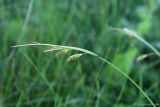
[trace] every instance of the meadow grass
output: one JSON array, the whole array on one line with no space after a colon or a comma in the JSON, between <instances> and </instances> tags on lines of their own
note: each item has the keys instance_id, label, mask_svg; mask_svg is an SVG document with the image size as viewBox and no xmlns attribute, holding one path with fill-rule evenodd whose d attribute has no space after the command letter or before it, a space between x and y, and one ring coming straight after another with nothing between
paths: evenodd
<instances>
[{"instance_id":1,"label":"meadow grass","mask_svg":"<svg viewBox=\"0 0 160 107\"><path fill-rule=\"evenodd\" d=\"M93 56L108 64L118 71L120 73L136 86L139 90L147 99L151 104L154 107L156 107L154 103L153 102L143 90L137 83L124 72L115 65L109 61L92 52L85 49L80 48L76 47L67 46L57 45L47 44L35 42L35 43L30 44L26 44L13 46L15 48L19 47L34 46L49 46L52 48L48 50L48 49L43 52L51 52L58 51L58 55L60 55L67 54L69 50L74 51L78 51L82 53L78 54L74 54L70 56L69 57L67 60L68 62L73 61L77 59L83 55L86 54ZM139 37L136 33L125 28L124 31L126 33L130 36L137 38L139 40L147 46L156 53L159 58L160 54L159 51L155 48L149 43L141 37Z\"/></svg>"},{"instance_id":2,"label":"meadow grass","mask_svg":"<svg viewBox=\"0 0 160 107\"><path fill-rule=\"evenodd\" d=\"M19 1L15 0L11 1L7 0L0 0L0 32L1 36L0 43L0 106L5 107L17 106L46 107L50 106L63 107L71 106L72 107L102 107L109 106L120 107L133 106L137 104L150 104L148 100L150 98L156 107L160 103L159 84L159 65L160 61L158 55L159 53L154 45L159 43L160 26L159 21L159 0L143 0L139 1L127 0L92 0L48 0L45 2L37 0L33 0ZM82 53L73 52L72 49L68 49L62 52L55 54L59 57L57 58L52 52L45 54L51 50L57 52L58 48L56 50L49 48L47 50L45 46L17 49L19 48L11 48L11 46L19 44L27 43L34 41L41 41L42 43L57 44L72 46L81 47L102 56L124 72L128 76L134 80L139 87L133 85L133 82L116 72L113 72L117 70L95 58L89 57L82 52ZM128 29L133 34L132 30L138 34L136 39L129 38L123 33L128 33ZM80 57L84 56L71 64L64 60L71 61ZM109 28L111 28L123 28L118 32ZM140 56L140 62L135 60ZM45 53L38 51L42 49L46 52ZM147 94L149 98L146 98ZM140 91L139 89L144 89ZM145 92L145 97L143 91Z\"/></svg>"}]
</instances>

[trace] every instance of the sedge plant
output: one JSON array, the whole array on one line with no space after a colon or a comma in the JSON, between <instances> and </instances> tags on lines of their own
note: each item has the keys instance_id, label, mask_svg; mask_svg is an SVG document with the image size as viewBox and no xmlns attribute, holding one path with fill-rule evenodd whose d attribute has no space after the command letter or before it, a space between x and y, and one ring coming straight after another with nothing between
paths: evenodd
<instances>
[{"instance_id":1,"label":"sedge plant","mask_svg":"<svg viewBox=\"0 0 160 107\"><path fill-rule=\"evenodd\" d=\"M51 48L44 51L45 52L57 52L57 55L67 54L68 51L77 51L81 53L75 54L74 54L68 57L67 61L72 61L77 59L86 54L93 56L110 65L111 66L120 73L124 76L136 86L139 90L148 100L153 106L154 107L155 107L153 102L152 101L148 96L138 84L125 73L121 70L115 65L109 61L92 52L85 49L80 48L76 47L67 46L55 45L49 44L37 43L31 43L33 44L28 44L13 46L14 47L32 46L47 46L51 47Z\"/></svg>"},{"instance_id":2,"label":"sedge plant","mask_svg":"<svg viewBox=\"0 0 160 107\"><path fill-rule=\"evenodd\" d=\"M71 55L67 58L67 60L68 62L73 61L79 58L84 55L89 55L94 57L98 59L103 62L104 62L112 67L117 71L120 73L132 83L144 96L150 103L153 107L157 107L156 106L153 102L140 86L130 77L124 72L119 68L108 60L100 56L95 53L88 50L77 47L67 46L57 45L47 44L36 42L34 42L30 44L26 44L13 46L15 48L19 47L34 46L46 46L50 48L43 51L44 52L56 52L56 55L64 55L68 53L70 51L75 51L79 52L79 53ZM135 32L130 30L126 28L122 29L117 28L113 28L112 30L116 30L127 34L127 35L135 38L140 41L151 49L154 53L150 54L152 55L154 54L160 57L160 54L158 50L156 49L150 44L136 33ZM143 58L145 58L151 55L148 55ZM143 59L142 57L141 59Z\"/></svg>"}]
</instances>

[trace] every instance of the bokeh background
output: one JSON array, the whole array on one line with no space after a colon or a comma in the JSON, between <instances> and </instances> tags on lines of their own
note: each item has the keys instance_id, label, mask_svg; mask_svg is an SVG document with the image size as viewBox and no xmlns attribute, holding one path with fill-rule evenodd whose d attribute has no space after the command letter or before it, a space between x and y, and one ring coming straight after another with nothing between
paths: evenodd
<instances>
[{"instance_id":1,"label":"bokeh background","mask_svg":"<svg viewBox=\"0 0 160 107\"><path fill-rule=\"evenodd\" d=\"M112 30L109 28L126 28L134 30L138 34L146 40L157 49L160 49L160 0L0 0L0 107L71 107L131 107L137 104L144 106L143 104L150 104L148 101L138 89L129 81L123 76L111 67L95 58L87 55L82 57L74 62L68 63L65 56L60 57L56 57L54 53L43 53L43 50L48 47L28 47L15 49L10 47L14 45L35 42L74 46L90 50L100 55L113 63L133 79L146 93L156 104L160 104L160 59L156 56L151 56L141 61L136 60L139 55L153 52L151 50L140 42L133 38L131 38L123 33Z\"/></svg>"}]
</instances>

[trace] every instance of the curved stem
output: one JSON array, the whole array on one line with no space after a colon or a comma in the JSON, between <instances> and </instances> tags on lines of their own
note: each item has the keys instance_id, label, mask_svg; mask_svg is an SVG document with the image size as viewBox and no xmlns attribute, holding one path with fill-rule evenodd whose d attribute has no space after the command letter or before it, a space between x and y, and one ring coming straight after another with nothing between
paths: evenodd
<instances>
[{"instance_id":1,"label":"curved stem","mask_svg":"<svg viewBox=\"0 0 160 107\"><path fill-rule=\"evenodd\" d=\"M18 47L31 46L35 46L33 45L38 46L44 46L57 47L67 49L71 49L85 53L90 55L96 57L102 61L108 64L113 67L113 68L119 72L124 76L136 86L139 90L147 99L151 104L153 107L156 107L154 103L153 102L149 97L137 83L125 73L113 64L107 60L90 51L88 50L76 47L67 46L57 45L48 44L38 43L37 42L35 43L30 44L18 45L12 47ZM158 54L159 53L154 50L155 53L157 53L157 56ZM154 49L153 47L152 51Z\"/></svg>"},{"instance_id":2,"label":"curved stem","mask_svg":"<svg viewBox=\"0 0 160 107\"><path fill-rule=\"evenodd\" d=\"M156 107L154 103L153 102L149 97L137 83L126 74L113 64L107 60L103 58L98 56L98 60L99 59L104 62L110 65L111 66L120 73L124 76L136 86L139 90L147 99L152 105L154 107Z\"/></svg>"},{"instance_id":3,"label":"curved stem","mask_svg":"<svg viewBox=\"0 0 160 107\"><path fill-rule=\"evenodd\" d=\"M149 43L144 39L141 37L137 35L134 36L140 41L147 46L159 57L160 57L160 52Z\"/></svg>"}]
</instances>

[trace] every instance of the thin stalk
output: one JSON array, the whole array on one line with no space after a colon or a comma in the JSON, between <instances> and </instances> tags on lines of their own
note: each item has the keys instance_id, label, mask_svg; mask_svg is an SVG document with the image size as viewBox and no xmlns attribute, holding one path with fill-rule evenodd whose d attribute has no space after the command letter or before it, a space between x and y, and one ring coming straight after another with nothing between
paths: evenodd
<instances>
[{"instance_id":1,"label":"thin stalk","mask_svg":"<svg viewBox=\"0 0 160 107\"><path fill-rule=\"evenodd\" d=\"M144 39L141 37L137 35L135 35L135 38L138 38L136 39L140 41L147 46L159 57L160 57L160 52L149 43Z\"/></svg>"},{"instance_id":2,"label":"thin stalk","mask_svg":"<svg viewBox=\"0 0 160 107\"><path fill-rule=\"evenodd\" d=\"M122 28L124 29L118 28L114 28L110 27L109 30L113 30L127 34L129 36L138 40L142 43L149 48L159 57L160 57L160 52L148 42L142 37L139 35L134 31L127 28Z\"/></svg>"},{"instance_id":3,"label":"thin stalk","mask_svg":"<svg viewBox=\"0 0 160 107\"><path fill-rule=\"evenodd\" d=\"M99 57L97 58L111 66L120 73L124 76L136 86L139 90L147 99L152 105L154 107L156 107L154 103L153 102L149 97L138 84L125 73L113 64L107 60L101 57Z\"/></svg>"},{"instance_id":4,"label":"thin stalk","mask_svg":"<svg viewBox=\"0 0 160 107\"><path fill-rule=\"evenodd\" d=\"M86 50L81 48L68 46L54 45L50 44L46 44L35 42L36 43L28 44L21 45L11 46L15 48L17 47L21 47L32 46L47 46L54 47L58 47L62 49L70 49L82 52L89 54L93 56L99 56L94 53L88 50Z\"/></svg>"},{"instance_id":5,"label":"thin stalk","mask_svg":"<svg viewBox=\"0 0 160 107\"><path fill-rule=\"evenodd\" d=\"M160 52L155 48L148 42L143 38L136 33L136 32L126 28L125 29L124 27L122 31L128 35L134 38L135 38L145 45L149 48L159 57L160 57Z\"/></svg>"},{"instance_id":6,"label":"thin stalk","mask_svg":"<svg viewBox=\"0 0 160 107\"><path fill-rule=\"evenodd\" d=\"M33 45L38 46L46 46L53 47L50 49L57 49L55 48L64 49L71 49L76 51L83 52L85 54L87 54L95 57L106 63L111 66L125 77L130 81L134 84L132 85L135 85L139 90L147 99L151 104L153 107L156 107L154 103L153 102L149 97L137 83L125 73L121 70L115 65L102 57L101 57L94 53L88 50L76 47L67 46L57 45L48 44L38 43L37 42L35 43L30 44L18 45L12 47L20 47L31 46L35 46Z\"/></svg>"}]
</instances>

